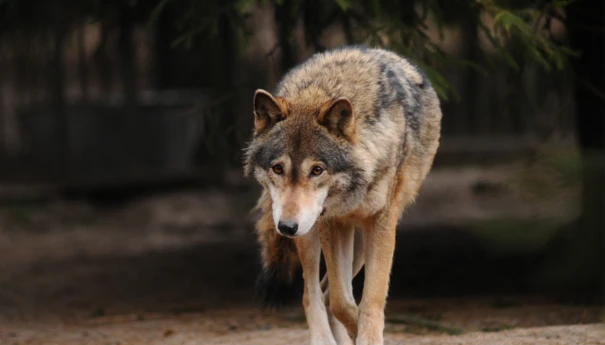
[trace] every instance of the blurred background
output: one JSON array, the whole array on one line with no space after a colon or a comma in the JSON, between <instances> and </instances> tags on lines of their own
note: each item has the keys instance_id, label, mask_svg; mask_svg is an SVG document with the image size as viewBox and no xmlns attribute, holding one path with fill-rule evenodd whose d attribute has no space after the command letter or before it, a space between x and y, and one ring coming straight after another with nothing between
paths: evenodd
<instances>
[{"instance_id":1,"label":"blurred background","mask_svg":"<svg viewBox=\"0 0 605 345\"><path fill-rule=\"evenodd\" d=\"M257 88L271 90L286 71L315 53L351 43L386 48L404 55L424 69L441 98L443 114L442 141L434 165L416 203L407 210L400 225L387 314L387 338L394 343L419 336L445 345L454 334L470 343L496 343L510 331L531 345L541 336L566 344L605 338L589 325L605 322L605 220L605 74L603 67L605 6L601 0L552 1L482 0L222 0L136 0L122 1L0 0L0 342L10 344L83 344L153 344L158 343L245 344L307 343L304 317L298 305L277 311L261 311L254 299L254 280L259 267L252 209L260 190L254 181L242 177L242 150L253 134L252 95ZM361 292L363 273L355 279L356 293Z\"/></svg>"}]
</instances>

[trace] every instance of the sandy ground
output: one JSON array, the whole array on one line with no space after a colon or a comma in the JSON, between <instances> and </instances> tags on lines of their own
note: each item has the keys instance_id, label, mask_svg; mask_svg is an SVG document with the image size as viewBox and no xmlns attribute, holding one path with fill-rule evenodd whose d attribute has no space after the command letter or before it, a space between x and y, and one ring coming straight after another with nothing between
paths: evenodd
<instances>
[{"instance_id":1,"label":"sandy ground","mask_svg":"<svg viewBox=\"0 0 605 345\"><path fill-rule=\"evenodd\" d=\"M250 345L273 344L308 344L308 332L302 324L288 324L276 319L259 317L250 311L246 314L238 315L238 311L230 311L228 316L214 314L164 317L147 320L140 320L134 317L93 322L81 322L77 324L55 326L41 325L17 326L11 331L4 331L0 334L3 344L63 344L67 345L86 344L206 344L210 345L243 344ZM511 345L558 344L562 345L577 344L603 344L605 340L605 327L601 324L557 326L508 330L495 333L491 332L471 332L463 335L411 334L403 332L387 331L385 335L385 344L460 344L478 345L488 344Z\"/></svg>"},{"instance_id":2,"label":"sandy ground","mask_svg":"<svg viewBox=\"0 0 605 345\"><path fill-rule=\"evenodd\" d=\"M261 311L253 300L253 284L258 267L256 246L250 217L246 213L254 201L255 190L223 191L210 189L182 191L145 197L116 205L59 200L42 203L9 203L0 207L0 344L14 345L83 344L115 345L164 344L308 344L308 335L301 308L297 306L278 311ZM431 175L417 203L406 215L399 237L387 313L386 340L391 344L605 344L604 312L602 306L569 303L530 291L526 284L533 258L530 254L504 257L495 255L481 242L464 231L464 223L494 217L525 217L538 215L545 207L526 203L504 191L500 184L507 175L505 169L467 169L463 171L437 171Z\"/></svg>"}]
</instances>

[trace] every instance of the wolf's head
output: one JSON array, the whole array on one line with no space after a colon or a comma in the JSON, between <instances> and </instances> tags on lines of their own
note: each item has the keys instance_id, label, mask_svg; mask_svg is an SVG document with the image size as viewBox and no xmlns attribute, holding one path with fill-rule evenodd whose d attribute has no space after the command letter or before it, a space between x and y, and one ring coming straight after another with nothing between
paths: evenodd
<instances>
[{"instance_id":1,"label":"wolf's head","mask_svg":"<svg viewBox=\"0 0 605 345\"><path fill-rule=\"evenodd\" d=\"M291 103L280 97L275 97L263 90L257 90L254 96L254 138L246 153L245 175L253 175L269 191L272 203L272 214L277 231L283 235L292 237L306 234L325 210L346 202L347 193L352 192L359 183L359 173L355 167L351 149L355 139L355 129L354 114L351 102L345 98L327 100L314 106Z\"/></svg>"}]
</instances>

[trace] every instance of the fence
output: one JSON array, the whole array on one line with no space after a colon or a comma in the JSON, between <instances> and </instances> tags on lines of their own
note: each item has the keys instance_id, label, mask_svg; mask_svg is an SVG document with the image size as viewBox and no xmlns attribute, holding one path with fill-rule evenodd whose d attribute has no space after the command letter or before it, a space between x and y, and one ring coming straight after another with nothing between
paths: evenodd
<instances>
[{"instance_id":1,"label":"fence","mask_svg":"<svg viewBox=\"0 0 605 345\"><path fill-rule=\"evenodd\" d=\"M275 84L274 62L268 53L272 36L257 38L257 47L244 52L242 60L231 61L228 50L217 48L216 41L206 43L193 50L169 49L170 41L162 32L154 31L137 22L121 22L113 26L99 21L48 33L6 32L1 35L0 66L0 180L11 181L82 183L98 183L117 180L161 179L194 174L203 169L205 162L194 159L212 144L207 137L236 137L223 145L241 144L251 127L250 100L254 88ZM446 149L463 150L479 146L522 145L532 141L551 141L573 136L573 118L570 76L566 73L546 73L537 68L529 68L522 77L522 83L514 83L505 71L484 76L469 70L452 68L442 72L459 94L459 99L443 103L443 139L445 143L465 143L461 145L441 145ZM231 115L206 111L216 99L228 100ZM230 75L227 86L216 87L216 80L221 80L221 72ZM465 37L459 38L451 46L463 44ZM219 125L208 116L219 117ZM230 90L227 95L216 90Z\"/></svg>"}]
</instances>

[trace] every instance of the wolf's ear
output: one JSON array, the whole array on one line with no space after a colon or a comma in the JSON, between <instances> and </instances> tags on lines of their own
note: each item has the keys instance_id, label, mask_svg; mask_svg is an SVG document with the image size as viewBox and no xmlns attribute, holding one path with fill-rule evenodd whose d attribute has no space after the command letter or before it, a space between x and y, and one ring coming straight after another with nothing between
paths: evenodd
<instances>
[{"instance_id":1,"label":"wolf's ear","mask_svg":"<svg viewBox=\"0 0 605 345\"><path fill-rule=\"evenodd\" d=\"M320 124L328 129L332 133L336 135L341 136L351 141L354 141L355 125L353 115L352 103L345 97L340 98L324 103L321 108L317 119Z\"/></svg>"},{"instance_id":2,"label":"wolf's ear","mask_svg":"<svg viewBox=\"0 0 605 345\"><path fill-rule=\"evenodd\" d=\"M269 129L278 122L286 118L287 114L286 105L284 100L278 97L274 97L268 92L259 88L255 93L253 102L254 108L254 115L255 135Z\"/></svg>"}]
</instances>

